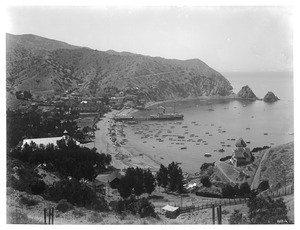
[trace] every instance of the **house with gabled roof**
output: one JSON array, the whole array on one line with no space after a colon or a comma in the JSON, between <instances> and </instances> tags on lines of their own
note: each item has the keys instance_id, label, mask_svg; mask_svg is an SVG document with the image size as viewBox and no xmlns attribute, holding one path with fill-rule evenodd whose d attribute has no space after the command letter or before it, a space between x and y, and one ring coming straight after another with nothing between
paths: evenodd
<instances>
[{"instance_id":1,"label":"house with gabled roof","mask_svg":"<svg viewBox=\"0 0 300 230\"><path fill-rule=\"evenodd\" d=\"M252 163L252 155L250 150L247 146L245 142L242 138L239 138L236 143L235 146L237 147L233 150L233 154L231 160L232 164L236 167L242 166L245 165Z\"/></svg>"}]
</instances>

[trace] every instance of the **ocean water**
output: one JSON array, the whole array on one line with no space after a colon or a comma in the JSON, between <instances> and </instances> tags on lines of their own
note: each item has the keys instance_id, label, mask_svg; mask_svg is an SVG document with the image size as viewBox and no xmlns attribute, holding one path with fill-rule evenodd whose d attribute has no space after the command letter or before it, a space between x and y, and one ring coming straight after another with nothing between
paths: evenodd
<instances>
[{"instance_id":1,"label":"ocean water","mask_svg":"<svg viewBox=\"0 0 300 230\"><path fill-rule=\"evenodd\" d=\"M173 161L180 162L183 170L189 172L196 172L204 162L213 162L225 156L232 155L232 151L238 138L242 137L250 149L267 145L272 146L293 141L294 124L293 109L294 111L293 88L293 77L292 73L222 73L231 83L233 87L233 91L237 93L243 85L249 85L255 94L261 98L269 91L272 91L281 99L274 103L266 103L262 101L243 101L224 99L204 100L196 99L187 101L169 102L162 105L166 107L167 112L173 112L175 107L176 111L184 114L184 120L180 122L176 121L145 121L133 126L128 125L125 129L126 136L130 145L140 152L145 153L164 164L168 164ZM156 105L151 112L152 114L156 113ZM204 156L204 153L211 153L211 157Z\"/></svg>"}]
</instances>

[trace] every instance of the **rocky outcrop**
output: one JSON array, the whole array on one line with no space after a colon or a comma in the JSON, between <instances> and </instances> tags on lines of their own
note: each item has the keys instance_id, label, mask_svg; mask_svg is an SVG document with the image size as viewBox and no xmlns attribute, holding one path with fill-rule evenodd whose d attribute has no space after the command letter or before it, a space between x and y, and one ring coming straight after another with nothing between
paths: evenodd
<instances>
[{"instance_id":1,"label":"rocky outcrop","mask_svg":"<svg viewBox=\"0 0 300 230\"><path fill-rule=\"evenodd\" d=\"M279 100L280 99L276 96L275 95L273 92L269 91L264 97L263 100L266 102L275 102Z\"/></svg>"},{"instance_id":2,"label":"rocky outcrop","mask_svg":"<svg viewBox=\"0 0 300 230\"><path fill-rule=\"evenodd\" d=\"M244 86L243 86L241 90L238 92L237 97L241 99L257 100L256 99L258 98L256 96L248 85Z\"/></svg>"}]
</instances>

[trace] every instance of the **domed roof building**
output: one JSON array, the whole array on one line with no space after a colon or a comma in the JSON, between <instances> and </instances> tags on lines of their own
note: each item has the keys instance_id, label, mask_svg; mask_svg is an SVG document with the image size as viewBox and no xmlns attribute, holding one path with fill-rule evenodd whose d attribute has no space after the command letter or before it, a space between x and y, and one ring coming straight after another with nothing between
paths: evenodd
<instances>
[{"instance_id":1,"label":"domed roof building","mask_svg":"<svg viewBox=\"0 0 300 230\"><path fill-rule=\"evenodd\" d=\"M247 144L245 142L242 138L239 138L236 143L236 147L233 151L233 155L232 156L231 161L235 167L237 167L245 165L252 163L253 159L251 158L253 158L249 148L247 148Z\"/></svg>"}]
</instances>

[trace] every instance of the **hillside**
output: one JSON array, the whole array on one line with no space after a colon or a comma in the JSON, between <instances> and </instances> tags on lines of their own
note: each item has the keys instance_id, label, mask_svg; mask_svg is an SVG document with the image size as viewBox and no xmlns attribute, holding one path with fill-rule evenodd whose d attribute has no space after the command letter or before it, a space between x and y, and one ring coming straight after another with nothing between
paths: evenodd
<instances>
[{"instance_id":1,"label":"hillside","mask_svg":"<svg viewBox=\"0 0 300 230\"><path fill-rule=\"evenodd\" d=\"M266 180L269 182L270 188L272 190L276 190L281 188L286 185L288 187L294 183L294 144L295 143L291 142L286 144L276 146L271 148L267 150L261 161L260 165L259 165L252 183L252 188L257 188L261 181Z\"/></svg>"},{"instance_id":2,"label":"hillside","mask_svg":"<svg viewBox=\"0 0 300 230\"><path fill-rule=\"evenodd\" d=\"M219 73L211 68L206 64L198 59L186 60L185 61L146 56L124 52L120 53L110 50L106 52L99 51L86 48L73 46L66 43L45 38L33 35L15 35L7 34L7 91L13 92L20 90L27 90L36 95L54 95L75 92L85 95L100 96L109 91L111 88L128 92L137 91L136 93L142 98L155 101L168 99L181 98L216 95L226 96L232 93L232 87L228 80Z\"/></svg>"}]
</instances>

